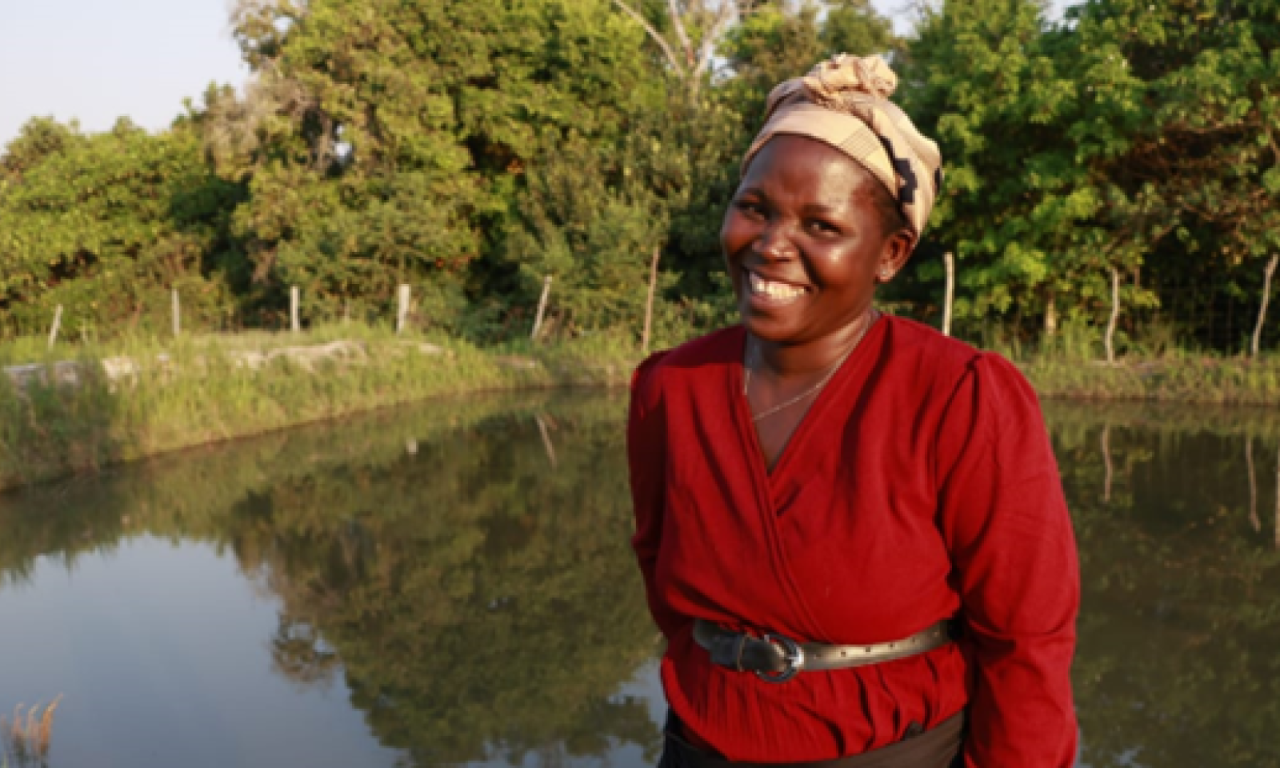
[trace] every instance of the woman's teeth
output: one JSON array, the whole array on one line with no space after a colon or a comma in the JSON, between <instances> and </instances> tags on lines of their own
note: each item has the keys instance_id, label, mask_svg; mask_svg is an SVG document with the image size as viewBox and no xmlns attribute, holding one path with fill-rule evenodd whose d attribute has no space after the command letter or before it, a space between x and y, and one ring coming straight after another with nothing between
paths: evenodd
<instances>
[{"instance_id":1,"label":"woman's teeth","mask_svg":"<svg viewBox=\"0 0 1280 768\"><path fill-rule=\"evenodd\" d=\"M803 288L781 283L764 280L754 273L748 273L751 292L756 295L778 300L787 300L796 298L805 292Z\"/></svg>"}]
</instances>

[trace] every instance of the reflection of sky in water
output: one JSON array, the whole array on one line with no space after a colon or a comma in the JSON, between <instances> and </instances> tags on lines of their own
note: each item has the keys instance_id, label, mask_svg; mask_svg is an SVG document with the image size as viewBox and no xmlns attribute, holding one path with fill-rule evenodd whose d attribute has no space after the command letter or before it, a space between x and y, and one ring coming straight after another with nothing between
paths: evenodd
<instances>
[{"instance_id":1,"label":"reflection of sky in water","mask_svg":"<svg viewBox=\"0 0 1280 768\"><path fill-rule=\"evenodd\" d=\"M52 558L40 557L29 581L0 588L0 694L5 702L31 704L63 694L55 719L51 765L105 768L268 766L395 766L402 753L381 747L348 701L349 691L339 672L328 686L300 688L272 671L268 645L276 627L278 603L244 577L230 553L218 554L208 544L172 543L148 535L123 541L110 552L80 556L71 568ZM655 663L648 663L616 695L646 700L655 725L666 715ZM558 754L557 765L630 768L650 765L637 745L619 745L605 757L585 758ZM532 768L541 762L534 752L517 765ZM509 766L499 757L470 765Z\"/></svg>"},{"instance_id":2,"label":"reflection of sky in water","mask_svg":"<svg viewBox=\"0 0 1280 768\"><path fill-rule=\"evenodd\" d=\"M64 695L55 718L50 764L102 768L269 766L394 766L398 753L380 747L348 700L348 691L339 674L327 688L302 691L272 671L268 646L277 621L277 601L262 597L238 571L233 555L215 553L211 547L141 537L122 542L112 553L80 556L70 571L59 562L41 557L29 584L0 588L0 693L6 706Z\"/></svg>"}]
</instances>

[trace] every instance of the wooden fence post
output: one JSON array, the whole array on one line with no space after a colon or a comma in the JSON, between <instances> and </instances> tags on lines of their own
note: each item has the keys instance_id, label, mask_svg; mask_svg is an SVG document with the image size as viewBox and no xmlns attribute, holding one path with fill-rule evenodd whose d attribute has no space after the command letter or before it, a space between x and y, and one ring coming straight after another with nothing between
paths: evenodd
<instances>
[{"instance_id":1,"label":"wooden fence post","mask_svg":"<svg viewBox=\"0 0 1280 768\"><path fill-rule=\"evenodd\" d=\"M1107 364L1114 365L1114 354L1113 339L1119 313L1119 271L1114 267L1110 267L1112 304L1111 313L1104 340L1106 352Z\"/></svg>"},{"instance_id":2,"label":"wooden fence post","mask_svg":"<svg viewBox=\"0 0 1280 768\"><path fill-rule=\"evenodd\" d=\"M950 336L954 290L955 274L954 257L951 252L945 252L944 257L944 262L946 273L946 282L944 300L944 310L942 332L945 336Z\"/></svg>"},{"instance_id":3,"label":"wooden fence post","mask_svg":"<svg viewBox=\"0 0 1280 768\"><path fill-rule=\"evenodd\" d=\"M647 355L649 347L653 305L655 296L660 254L660 246L655 246L652 254L650 275L642 336L642 354Z\"/></svg>"},{"instance_id":4,"label":"wooden fence post","mask_svg":"<svg viewBox=\"0 0 1280 768\"><path fill-rule=\"evenodd\" d=\"M1259 354L1260 341L1268 307L1271 284L1272 279L1280 259L1280 254L1272 256L1264 271L1264 284L1261 305L1251 344L1251 357L1255 357Z\"/></svg>"},{"instance_id":5,"label":"wooden fence post","mask_svg":"<svg viewBox=\"0 0 1280 768\"><path fill-rule=\"evenodd\" d=\"M396 328L397 335L401 333L405 327L407 319L411 297L411 287L405 283L398 286L398 302Z\"/></svg>"},{"instance_id":6,"label":"wooden fence post","mask_svg":"<svg viewBox=\"0 0 1280 768\"><path fill-rule=\"evenodd\" d=\"M531 334L531 339L536 340L542 324L552 280L552 276L548 275L544 277L543 288L539 302L533 327Z\"/></svg>"},{"instance_id":7,"label":"wooden fence post","mask_svg":"<svg viewBox=\"0 0 1280 768\"><path fill-rule=\"evenodd\" d=\"M300 330L299 313L299 290L297 286L293 286L290 290L290 325L292 333L298 333Z\"/></svg>"},{"instance_id":8,"label":"wooden fence post","mask_svg":"<svg viewBox=\"0 0 1280 768\"><path fill-rule=\"evenodd\" d=\"M48 339L48 349L52 350L56 343L60 327L60 323L63 312L63 308L60 303L56 308L54 317Z\"/></svg>"},{"instance_id":9,"label":"wooden fence post","mask_svg":"<svg viewBox=\"0 0 1280 768\"><path fill-rule=\"evenodd\" d=\"M174 287L171 291L172 321L172 327L174 338L180 337L181 327L181 320L180 299L178 290Z\"/></svg>"}]
</instances>

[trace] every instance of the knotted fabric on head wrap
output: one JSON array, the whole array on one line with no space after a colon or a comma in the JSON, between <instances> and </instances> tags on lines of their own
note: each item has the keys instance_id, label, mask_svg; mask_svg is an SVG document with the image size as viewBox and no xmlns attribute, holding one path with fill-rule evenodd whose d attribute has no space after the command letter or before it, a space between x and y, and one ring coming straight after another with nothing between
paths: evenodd
<instances>
[{"instance_id":1,"label":"knotted fabric on head wrap","mask_svg":"<svg viewBox=\"0 0 1280 768\"><path fill-rule=\"evenodd\" d=\"M920 134L903 111L888 100L897 86L897 76L881 58L874 56L862 58L841 54L816 66L806 77L789 80L777 86L769 96L765 124L741 163L744 174L752 158L769 139L780 134L806 136L826 143L851 156L882 182L899 204L911 229L919 236L923 233L941 184L941 158L936 143Z\"/></svg>"}]
</instances>

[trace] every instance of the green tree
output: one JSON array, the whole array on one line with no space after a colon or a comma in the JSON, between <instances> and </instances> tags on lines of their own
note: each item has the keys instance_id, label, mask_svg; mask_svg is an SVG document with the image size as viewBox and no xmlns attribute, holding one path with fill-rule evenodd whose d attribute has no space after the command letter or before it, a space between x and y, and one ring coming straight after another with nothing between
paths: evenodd
<instances>
[{"instance_id":1,"label":"green tree","mask_svg":"<svg viewBox=\"0 0 1280 768\"><path fill-rule=\"evenodd\" d=\"M1149 282L1167 297L1173 290L1194 287L1199 301L1218 306L1247 295L1247 306L1257 307L1258 260L1280 248L1280 148L1275 127L1280 110L1274 84L1280 81L1280 10L1268 2L1223 3L1204 0L1152 5L1130 0L1094 1L1073 11L1074 31L1060 53L1080 74L1080 109L1069 134L1106 207L1096 221L1095 245L1130 251L1130 264L1148 266ZM1239 339L1201 339L1238 348Z\"/></svg>"},{"instance_id":2,"label":"green tree","mask_svg":"<svg viewBox=\"0 0 1280 768\"><path fill-rule=\"evenodd\" d=\"M1060 314L1088 323L1100 321L1110 308L1110 270L1124 275L1121 302L1128 309L1153 307L1168 299L1170 284L1196 284L1201 301L1257 284L1256 266L1241 280L1222 276L1245 261L1273 250L1277 209L1272 182L1276 156L1269 137L1276 107L1269 84L1276 76L1273 52L1279 39L1276 10L1267 3L1224 4L1203 2L1152 5L1134 0L1094 0L1071 10L1064 24L1046 25L1039 1L951 0L925 13L905 60L907 108L940 139L948 172L932 238L960 256L961 294L956 311L975 319L995 315L1036 322L1051 334ZM936 281L941 269L925 264L921 275Z\"/></svg>"},{"instance_id":3,"label":"green tree","mask_svg":"<svg viewBox=\"0 0 1280 768\"><path fill-rule=\"evenodd\" d=\"M55 304L64 305L64 329L101 332L142 323L167 327L169 288L180 289L188 317L193 323L224 324L234 316L235 305L230 276L238 256L228 236L228 214L241 195L238 186L217 179L203 161L199 137L192 130L178 129L153 136L122 119L111 132L90 136L46 120L31 121L3 158L0 185L0 307L12 331L31 333L46 330Z\"/></svg>"},{"instance_id":4,"label":"green tree","mask_svg":"<svg viewBox=\"0 0 1280 768\"><path fill-rule=\"evenodd\" d=\"M362 0L358 3L314 2L303 8L286 3L241 3L235 16L237 35L257 78L254 91L243 101L220 99L208 107L216 116L208 143L224 173L249 177L253 197L235 214L239 233L249 243L259 279L279 289L300 284L313 315L335 315L347 299L376 306L391 302L397 282L413 283L430 301L423 314L447 326L456 326L466 302L496 291L523 296L532 289L518 268L528 249L503 246L532 168L549 147L585 142L594 157L621 139L638 109L652 100L640 30L612 10L606 0L525 0L496 7L458 0Z\"/></svg>"},{"instance_id":5,"label":"green tree","mask_svg":"<svg viewBox=\"0 0 1280 768\"><path fill-rule=\"evenodd\" d=\"M1060 75L1050 47L1042 0L950 0L922 14L915 38L908 43L903 64L903 103L924 132L940 141L946 177L927 236L958 256L959 286L956 307L957 317L981 318L993 313L1048 316L1051 328L1054 296L1077 286L1071 279L1076 266L1064 254L1077 233L1077 222L1093 214L1100 204L1086 184L1082 187L1072 148L1062 137L1077 94L1073 81ZM933 260L917 266L924 280L938 280L942 267Z\"/></svg>"}]
</instances>

